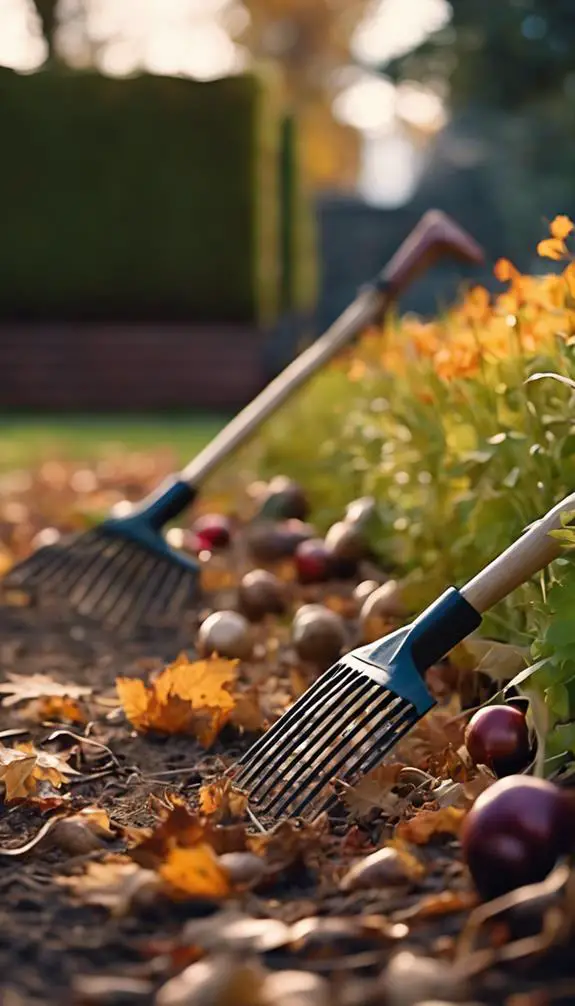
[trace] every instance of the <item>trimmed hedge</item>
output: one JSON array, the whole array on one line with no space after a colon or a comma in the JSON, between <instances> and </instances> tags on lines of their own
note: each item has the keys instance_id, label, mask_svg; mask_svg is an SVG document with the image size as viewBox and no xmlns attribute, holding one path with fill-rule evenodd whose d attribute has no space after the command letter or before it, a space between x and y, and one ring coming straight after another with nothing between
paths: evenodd
<instances>
[{"instance_id":1,"label":"trimmed hedge","mask_svg":"<svg viewBox=\"0 0 575 1006\"><path fill-rule=\"evenodd\" d=\"M0 232L0 319L73 320L88 318L121 320L162 319L235 322L273 321L280 307L282 274L279 203L282 111L273 74L233 77L209 83L145 75L123 80L59 71L46 71L26 76L0 69L0 118L3 148L0 158L1 227Z\"/></svg>"},{"instance_id":2,"label":"trimmed hedge","mask_svg":"<svg viewBox=\"0 0 575 1006\"><path fill-rule=\"evenodd\" d=\"M283 118L281 133L280 203L281 207L281 259L282 263L280 301L282 310L286 312L309 309L314 306L318 283L316 259L316 231L314 214L304 189L302 180L298 125L293 113Z\"/></svg>"}]
</instances>

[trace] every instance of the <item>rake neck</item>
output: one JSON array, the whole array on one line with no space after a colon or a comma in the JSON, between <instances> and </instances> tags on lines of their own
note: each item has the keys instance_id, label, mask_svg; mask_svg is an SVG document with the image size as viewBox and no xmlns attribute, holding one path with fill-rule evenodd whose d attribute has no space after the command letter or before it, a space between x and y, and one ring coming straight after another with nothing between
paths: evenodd
<instances>
[{"instance_id":1,"label":"rake neck","mask_svg":"<svg viewBox=\"0 0 575 1006\"><path fill-rule=\"evenodd\" d=\"M141 514L145 516L146 522L156 530L160 529L179 515L193 502L197 495L197 490L178 478L170 477L163 482L156 490L135 507L130 516L136 517Z\"/></svg>"},{"instance_id":2,"label":"rake neck","mask_svg":"<svg viewBox=\"0 0 575 1006\"><path fill-rule=\"evenodd\" d=\"M452 587L447 590L412 623L409 634L412 658L418 671L422 673L439 660L445 657L450 650L481 625L482 617L456 588Z\"/></svg>"}]
</instances>

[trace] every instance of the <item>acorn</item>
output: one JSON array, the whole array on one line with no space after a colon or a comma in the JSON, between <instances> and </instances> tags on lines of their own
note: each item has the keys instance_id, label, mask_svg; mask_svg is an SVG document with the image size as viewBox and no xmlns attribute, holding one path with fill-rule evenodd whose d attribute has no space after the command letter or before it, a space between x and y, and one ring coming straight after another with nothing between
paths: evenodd
<instances>
[{"instance_id":1,"label":"acorn","mask_svg":"<svg viewBox=\"0 0 575 1006\"><path fill-rule=\"evenodd\" d=\"M389 580L370 593L363 605L360 614L360 620L363 638L368 642L374 641L387 632L399 620L405 619L408 614L401 593L401 586L397 580Z\"/></svg>"},{"instance_id":2,"label":"acorn","mask_svg":"<svg viewBox=\"0 0 575 1006\"><path fill-rule=\"evenodd\" d=\"M315 665L321 669L326 669L337 661L346 641L346 635L345 624L341 616L321 605L307 605L298 611L292 625L292 641L298 655L302 660Z\"/></svg>"},{"instance_id":3,"label":"acorn","mask_svg":"<svg viewBox=\"0 0 575 1006\"><path fill-rule=\"evenodd\" d=\"M238 602L242 613L251 621L256 622L262 619L267 615L279 615L284 613L286 609L286 593L284 584L271 572L261 569L255 569L245 574L240 583L238 593Z\"/></svg>"},{"instance_id":4,"label":"acorn","mask_svg":"<svg viewBox=\"0 0 575 1006\"><path fill-rule=\"evenodd\" d=\"M295 518L303 521L309 513L309 503L302 487L291 479L282 475L275 477L269 482L264 500L260 511L261 516L269 517L276 520Z\"/></svg>"},{"instance_id":5,"label":"acorn","mask_svg":"<svg viewBox=\"0 0 575 1006\"><path fill-rule=\"evenodd\" d=\"M238 612L229 610L224 610L211 613L202 623L199 629L197 639L197 647L201 656L207 657L213 654L231 659L248 660L252 655L254 642L250 625L246 618Z\"/></svg>"}]
</instances>

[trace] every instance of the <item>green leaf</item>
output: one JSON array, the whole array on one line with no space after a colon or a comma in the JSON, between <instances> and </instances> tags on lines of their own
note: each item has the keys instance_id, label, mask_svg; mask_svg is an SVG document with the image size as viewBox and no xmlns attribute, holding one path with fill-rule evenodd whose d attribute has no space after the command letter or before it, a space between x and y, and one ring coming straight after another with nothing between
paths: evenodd
<instances>
[{"instance_id":1,"label":"green leaf","mask_svg":"<svg viewBox=\"0 0 575 1006\"><path fill-rule=\"evenodd\" d=\"M556 648L561 648L573 646L575 656L575 618L565 619L559 618L555 618L551 623L545 637L546 641Z\"/></svg>"}]
</instances>

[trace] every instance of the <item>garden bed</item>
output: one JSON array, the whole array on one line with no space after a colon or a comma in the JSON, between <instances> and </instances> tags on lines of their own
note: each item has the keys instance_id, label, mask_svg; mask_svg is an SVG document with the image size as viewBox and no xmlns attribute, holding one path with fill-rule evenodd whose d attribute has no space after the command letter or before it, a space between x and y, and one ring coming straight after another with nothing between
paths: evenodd
<instances>
[{"instance_id":1,"label":"garden bed","mask_svg":"<svg viewBox=\"0 0 575 1006\"><path fill-rule=\"evenodd\" d=\"M574 1001L575 972L570 951L574 922L571 872L561 861L542 889L525 891L501 907L482 905L462 856L461 830L475 798L494 783L494 774L471 762L463 743L470 711L491 698L533 655L544 663L530 693L548 721L535 723L546 775L559 758L568 782L571 738L571 569L568 552L544 578L530 583L484 625L494 645L460 648L425 674L438 705L397 747L385 768L338 790L336 810L307 824L271 822L231 787L224 772L332 660L333 638L326 638L312 660L295 638L294 617L303 604L320 604L337 622L342 652L397 626L451 583L461 584L574 485L570 388L556 382L523 382L538 371L569 372L572 324L569 277L536 281L499 266L512 285L494 307L477 291L432 328L409 320L393 333L405 343L394 356L389 334L369 333L355 358L322 377L307 398L207 494L201 508L230 512L232 541L224 550L199 548L203 599L180 626L144 627L140 638L121 641L49 603L39 606L12 592L0 609L0 777L5 789L0 811L0 886L4 897L0 941L0 987L9 1006L44 1003L254 1006L332 1003L336 1006L407 1006L433 1001L537 1006ZM58 533L90 527L118 499L140 497L173 466L166 454L110 454L90 466L57 461L3 476L0 524L4 569ZM260 485L246 490L252 466L298 476L309 488L312 519L322 534L354 497L368 493L379 501L357 558L319 570L310 560L266 559L253 537ZM239 579L257 564L274 573L284 610L246 625L237 653L210 659L197 629L210 613L239 607ZM391 575L400 583L401 608L367 618L365 603ZM311 420L323 453L314 461L293 428ZM382 864L358 881L358 864L382 847L388 850ZM504 352L496 337L502 309L516 349ZM171 540L196 552L199 538L184 526ZM491 350L475 351L488 332Z\"/></svg>"}]
</instances>

